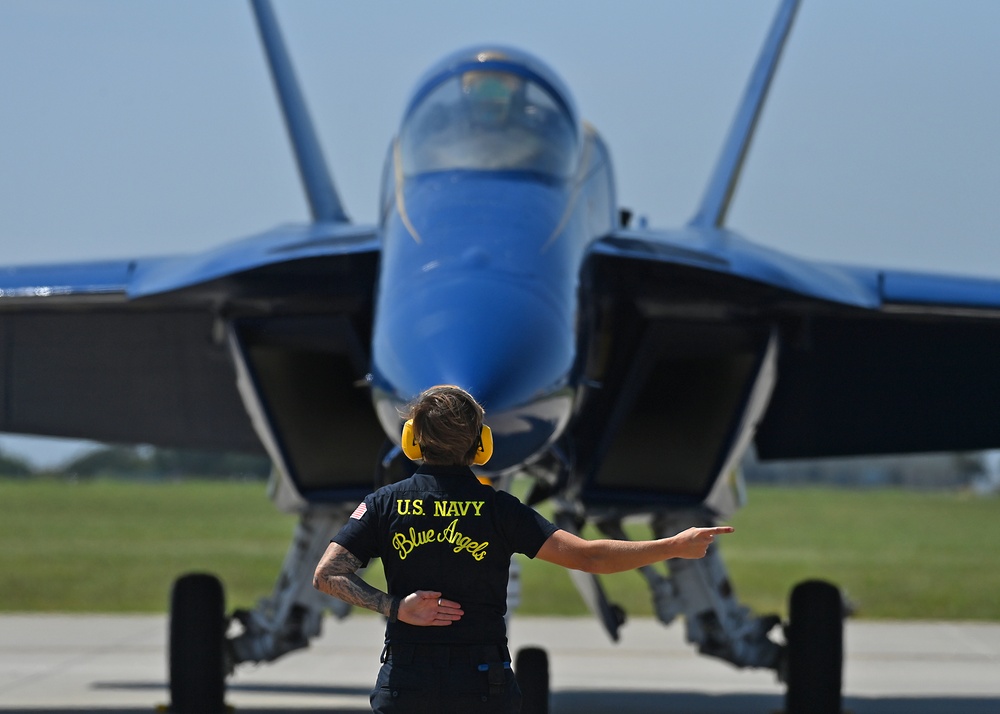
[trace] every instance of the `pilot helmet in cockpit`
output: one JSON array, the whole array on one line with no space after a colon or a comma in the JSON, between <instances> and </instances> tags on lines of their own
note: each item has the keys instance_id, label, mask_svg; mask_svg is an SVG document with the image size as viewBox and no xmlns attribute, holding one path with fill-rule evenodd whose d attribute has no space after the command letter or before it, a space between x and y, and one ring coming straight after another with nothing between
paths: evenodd
<instances>
[{"instance_id":1,"label":"pilot helmet in cockpit","mask_svg":"<svg viewBox=\"0 0 1000 714\"><path fill-rule=\"evenodd\" d=\"M462 96L468 110L468 115L474 124L486 127L499 127L516 118L515 114L525 105L525 81L512 73L493 71L472 70L462 74L461 79Z\"/></svg>"}]
</instances>

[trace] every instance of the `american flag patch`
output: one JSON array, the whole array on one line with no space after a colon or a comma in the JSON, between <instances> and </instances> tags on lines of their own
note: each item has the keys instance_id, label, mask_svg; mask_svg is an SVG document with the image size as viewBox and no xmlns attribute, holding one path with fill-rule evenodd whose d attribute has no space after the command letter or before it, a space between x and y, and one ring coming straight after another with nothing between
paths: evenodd
<instances>
[{"instance_id":1,"label":"american flag patch","mask_svg":"<svg viewBox=\"0 0 1000 714\"><path fill-rule=\"evenodd\" d=\"M354 511L349 518L356 519L360 519L366 512L366 505L363 501Z\"/></svg>"}]
</instances>

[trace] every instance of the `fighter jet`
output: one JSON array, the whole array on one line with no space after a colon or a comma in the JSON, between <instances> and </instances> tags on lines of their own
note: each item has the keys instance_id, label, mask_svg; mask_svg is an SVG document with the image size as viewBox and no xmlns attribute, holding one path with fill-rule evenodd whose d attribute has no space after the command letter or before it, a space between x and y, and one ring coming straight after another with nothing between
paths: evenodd
<instances>
[{"instance_id":1,"label":"fighter jet","mask_svg":"<svg viewBox=\"0 0 1000 714\"><path fill-rule=\"evenodd\" d=\"M781 1L704 192L688 223L672 230L649 227L619 205L608 143L582 116L561 77L538 56L517 48L483 43L448 54L418 79L386 152L376 224L354 225L335 187L274 13L267 0L252 0L256 21L311 212L310 222L283 226L197 254L6 268L0 274L0 431L266 454L274 464L270 493L276 507L299 514L299 524L273 593L252 610L226 613L222 584L210 574L183 575L172 591L169 662L172 710L198 713L223 709L226 677L241 663L273 661L319 635L325 613L346 617L348 607L311 589L311 572L333 534L367 493L412 469L400 446L400 408L429 385L457 383L486 406L494 457L476 470L500 489L527 477L530 504L552 503L559 526L575 532L592 523L610 537L625 538L624 520L645 519L656 537L726 520L743 504L739 464L751 445L762 460L1000 448L1000 428L992 416L1000 395L1000 281L821 263L774 251L728 228L726 216L799 3ZM769 668L787 685L788 714L840 712L844 605L838 587L825 581L802 582L791 594L789 619L751 612L738 601L717 545L705 559L642 569L661 622L683 617L687 638L700 652L741 667ZM515 664L529 714L548 710L545 652L526 649ZM606 598L598 577L577 573L575 583L614 641L625 614Z\"/></svg>"}]
</instances>

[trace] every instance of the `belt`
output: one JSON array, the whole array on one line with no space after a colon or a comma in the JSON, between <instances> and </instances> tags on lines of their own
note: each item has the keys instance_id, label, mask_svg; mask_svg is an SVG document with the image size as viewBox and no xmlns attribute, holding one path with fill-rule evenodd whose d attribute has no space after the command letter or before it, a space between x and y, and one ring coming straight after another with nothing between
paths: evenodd
<instances>
[{"instance_id":1,"label":"belt","mask_svg":"<svg viewBox=\"0 0 1000 714\"><path fill-rule=\"evenodd\" d=\"M444 666L455 664L471 664L476 665L512 662L507 645L460 645L456 644L446 645L401 643L385 645L380 661L384 662L390 658L396 663L405 664L416 661L431 662Z\"/></svg>"}]
</instances>

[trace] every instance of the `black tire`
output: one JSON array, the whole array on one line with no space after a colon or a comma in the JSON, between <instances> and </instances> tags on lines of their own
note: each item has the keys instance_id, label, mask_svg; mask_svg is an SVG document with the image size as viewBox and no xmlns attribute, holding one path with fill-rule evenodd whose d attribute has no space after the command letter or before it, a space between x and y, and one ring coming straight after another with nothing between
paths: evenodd
<instances>
[{"instance_id":1,"label":"black tire","mask_svg":"<svg viewBox=\"0 0 1000 714\"><path fill-rule=\"evenodd\" d=\"M189 574L175 580L171 596L169 635L169 683L171 702L170 711L175 714L219 714L226 711L224 702L226 670L225 651L225 632L226 628L224 594L221 582L214 576L206 574Z\"/></svg>"},{"instance_id":2,"label":"black tire","mask_svg":"<svg viewBox=\"0 0 1000 714\"><path fill-rule=\"evenodd\" d=\"M790 600L789 625L786 631L787 647L787 675L786 714L841 714L843 654L843 623L844 611L841 593L837 587L827 582L814 580L801 583L793 589Z\"/></svg>"},{"instance_id":3,"label":"black tire","mask_svg":"<svg viewBox=\"0 0 1000 714\"><path fill-rule=\"evenodd\" d=\"M514 665L514 673L522 695L522 701L521 714L549 714L549 671L547 654L544 649L535 647L526 647L518 651Z\"/></svg>"}]
</instances>

